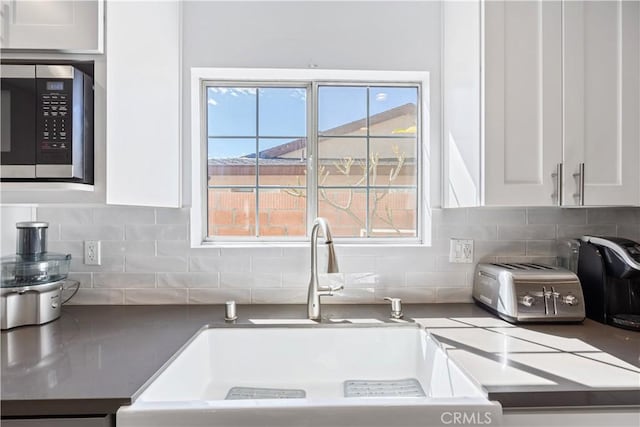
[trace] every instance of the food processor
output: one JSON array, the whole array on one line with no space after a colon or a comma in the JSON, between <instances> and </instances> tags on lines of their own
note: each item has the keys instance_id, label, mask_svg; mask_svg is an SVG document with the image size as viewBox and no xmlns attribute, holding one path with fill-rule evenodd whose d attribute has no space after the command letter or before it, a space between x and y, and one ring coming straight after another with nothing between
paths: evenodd
<instances>
[{"instance_id":1,"label":"food processor","mask_svg":"<svg viewBox=\"0 0 640 427\"><path fill-rule=\"evenodd\" d=\"M47 236L48 222L18 222L16 225L17 231L16 254L0 258L1 265L0 288L0 297L1 329L3 330L25 325L37 325L50 322L60 317L62 304L72 298L79 288L79 282L67 279L71 258L71 254L47 253ZM62 298L63 290L71 287L75 288L72 295L63 302Z\"/></svg>"}]
</instances>

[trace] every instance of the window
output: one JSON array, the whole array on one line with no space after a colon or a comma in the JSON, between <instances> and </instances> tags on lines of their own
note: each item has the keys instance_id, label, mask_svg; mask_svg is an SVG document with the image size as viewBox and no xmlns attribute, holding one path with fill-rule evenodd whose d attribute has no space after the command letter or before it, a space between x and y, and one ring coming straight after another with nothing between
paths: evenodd
<instances>
[{"instance_id":1,"label":"window","mask_svg":"<svg viewBox=\"0 0 640 427\"><path fill-rule=\"evenodd\" d=\"M284 70L280 78L257 78L262 70L253 70L252 78L232 78L230 71L222 78L215 78L216 70L202 70L193 80L199 96L193 104L201 108L200 123L194 122L195 137L202 152L193 156L205 170L198 169L193 176L206 183L194 193L194 208L200 201L202 220L192 216L199 241L305 240L310 232L310 224L317 215L328 218L334 238L357 241L389 242L395 239L418 242L423 236L423 165L421 158L424 131L423 102L426 80L424 75L410 79L401 72L398 79L380 79L380 74L369 72L376 79L354 78L360 73L334 72L348 75L341 79L331 78L316 70Z\"/></svg>"}]
</instances>

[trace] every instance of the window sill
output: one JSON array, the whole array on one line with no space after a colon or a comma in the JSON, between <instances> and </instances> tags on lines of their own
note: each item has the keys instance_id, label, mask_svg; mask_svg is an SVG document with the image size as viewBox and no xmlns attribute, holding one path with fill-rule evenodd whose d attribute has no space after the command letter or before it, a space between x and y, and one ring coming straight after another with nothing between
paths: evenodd
<instances>
[{"instance_id":1,"label":"window sill","mask_svg":"<svg viewBox=\"0 0 640 427\"><path fill-rule=\"evenodd\" d=\"M228 248L253 249L282 248L306 248L310 246L310 241L298 241L296 242L202 242L199 244L192 244L190 248L197 249L224 249ZM368 249L373 248L422 248L431 247L430 244L415 242L366 242L362 243L350 242L342 242L338 240L334 240L334 245L338 248L344 247L353 248L364 248Z\"/></svg>"}]
</instances>

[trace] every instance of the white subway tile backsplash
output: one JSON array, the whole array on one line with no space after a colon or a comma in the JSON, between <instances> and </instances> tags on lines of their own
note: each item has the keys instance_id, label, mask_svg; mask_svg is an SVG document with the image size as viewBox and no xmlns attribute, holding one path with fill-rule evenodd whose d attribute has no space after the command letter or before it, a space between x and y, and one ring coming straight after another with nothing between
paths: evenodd
<instances>
[{"instance_id":1,"label":"white subway tile backsplash","mask_svg":"<svg viewBox=\"0 0 640 427\"><path fill-rule=\"evenodd\" d=\"M365 303L375 303L375 288L346 288L336 292L331 296L323 297L323 302L326 304L342 304Z\"/></svg>"},{"instance_id":2,"label":"white subway tile backsplash","mask_svg":"<svg viewBox=\"0 0 640 427\"><path fill-rule=\"evenodd\" d=\"M475 248L475 241L474 244L474 263L455 263L449 262L449 256L447 255L438 256L436 260L436 265L434 271L441 272L465 272L473 270L474 267L477 262L484 262L491 257L484 254L478 252Z\"/></svg>"},{"instance_id":3,"label":"white subway tile backsplash","mask_svg":"<svg viewBox=\"0 0 640 427\"><path fill-rule=\"evenodd\" d=\"M91 288L93 285L93 277L92 273L77 273L73 272L68 274L68 279L80 282L80 287L83 288Z\"/></svg>"},{"instance_id":4,"label":"white subway tile backsplash","mask_svg":"<svg viewBox=\"0 0 640 427\"><path fill-rule=\"evenodd\" d=\"M248 289L208 289L202 288L200 289L189 289L188 300L189 304L223 304L228 301L232 300L239 304L247 304L251 303L251 291Z\"/></svg>"},{"instance_id":5,"label":"white subway tile backsplash","mask_svg":"<svg viewBox=\"0 0 640 427\"><path fill-rule=\"evenodd\" d=\"M310 251L307 243L282 246L268 244L262 247L256 245L191 248L189 240L189 209L133 207L44 207L36 209L37 219L50 222L49 251L73 254L70 277L81 280L82 288L71 304L221 304L230 298L242 303L305 303L310 272ZM471 302L471 285L475 264L480 261L500 261L556 263L556 239L586 234L617 235L640 241L640 208L569 209L537 208L487 208L433 209L432 246L408 245L372 245L335 244L341 273L329 276L320 274L321 283L344 284L345 289L333 297L325 298L326 303L381 303L384 296L400 297L405 302ZM474 239L474 261L469 264L448 263L449 241L452 237ZM88 266L82 262L84 240L102 240L102 266ZM319 244L319 265L321 271L326 260L326 248Z\"/></svg>"},{"instance_id":6,"label":"white subway tile backsplash","mask_svg":"<svg viewBox=\"0 0 640 427\"><path fill-rule=\"evenodd\" d=\"M587 213L587 209L574 208L570 209L568 208L547 207L543 208L527 208L527 220L528 224L568 224L577 225L586 224Z\"/></svg>"},{"instance_id":7,"label":"white subway tile backsplash","mask_svg":"<svg viewBox=\"0 0 640 427\"><path fill-rule=\"evenodd\" d=\"M587 209L587 223L590 224L640 224L640 208L624 207L619 208L593 208Z\"/></svg>"},{"instance_id":8,"label":"white subway tile backsplash","mask_svg":"<svg viewBox=\"0 0 640 427\"><path fill-rule=\"evenodd\" d=\"M124 304L124 289L91 289L81 288L75 296L65 304L74 305L120 305Z\"/></svg>"},{"instance_id":9,"label":"white subway tile backsplash","mask_svg":"<svg viewBox=\"0 0 640 427\"><path fill-rule=\"evenodd\" d=\"M251 304L301 304L306 303L307 297L307 289L295 288L265 288L261 289L251 289ZM306 312L301 314L301 316L306 316Z\"/></svg>"},{"instance_id":10,"label":"white subway tile backsplash","mask_svg":"<svg viewBox=\"0 0 640 427\"><path fill-rule=\"evenodd\" d=\"M310 278L310 272L302 272L298 273L282 273L282 286L285 288L307 288L309 284Z\"/></svg>"},{"instance_id":11,"label":"white subway tile backsplash","mask_svg":"<svg viewBox=\"0 0 640 427\"><path fill-rule=\"evenodd\" d=\"M107 208L96 208L94 211L94 224L153 224L155 221L155 213L153 208L141 207L111 207Z\"/></svg>"},{"instance_id":12,"label":"white subway tile backsplash","mask_svg":"<svg viewBox=\"0 0 640 427\"><path fill-rule=\"evenodd\" d=\"M184 256L186 255L202 257L219 257L221 252L219 248L191 248L189 240L157 240L156 245L157 251L156 255L161 256L171 256L175 255Z\"/></svg>"},{"instance_id":13,"label":"white subway tile backsplash","mask_svg":"<svg viewBox=\"0 0 640 427\"><path fill-rule=\"evenodd\" d=\"M459 287L465 285L466 281L466 273L460 272L449 272L445 273L439 272L422 272L418 273L406 273L406 283L408 287L427 287L431 288L440 287Z\"/></svg>"},{"instance_id":14,"label":"white subway tile backsplash","mask_svg":"<svg viewBox=\"0 0 640 427\"><path fill-rule=\"evenodd\" d=\"M430 255L412 255L398 256L394 255L380 256L374 257L375 261L374 261L377 272L405 272L428 271L433 270L435 266L435 257Z\"/></svg>"},{"instance_id":15,"label":"white subway tile backsplash","mask_svg":"<svg viewBox=\"0 0 640 427\"><path fill-rule=\"evenodd\" d=\"M339 268L341 273L373 273L376 269L376 258L372 256L343 256L338 259Z\"/></svg>"},{"instance_id":16,"label":"white subway tile backsplash","mask_svg":"<svg viewBox=\"0 0 640 427\"><path fill-rule=\"evenodd\" d=\"M188 264L187 257L171 256L149 256L127 255L125 261L125 272L186 272L188 269Z\"/></svg>"},{"instance_id":17,"label":"white subway tile backsplash","mask_svg":"<svg viewBox=\"0 0 640 427\"><path fill-rule=\"evenodd\" d=\"M51 222L48 228L47 236L48 242L56 241L61 240L61 228L60 224L52 223Z\"/></svg>"},{"instance_id":18,"label":"white subway tile backsplash","mask_svg":"<svg viewBox=\"0 0 640 427\"><path fill-rule=\"evenodd\" d=\"M125 289L124 304L131 305L154 304L188 304L188 289L164 289Z\"/></svg>"},{"instance_id":19,"label":"white subway tile backsplash","mask_svg":"<svg viewBox=\"0 0 640 427\"><path fill-rule=\"evenodd\" d=\"M156 224L184 224L189 222L190 209L184 208L181 209L177 208L157 208L155 214L156 212Z\"/></svg>"},{"instance_id":20,"label":"white subway tile backsplash","mask_svg":"<svg viewBox=\"0 0 640 427\"><path fill-rule=\"evenodd\" d=\"M101 242L101 252L102 256L133 255L141 255L156 256L156 243L153 241L126 241L122 240L118 241L113 241L105 240Z\"/></svg>"},{"instance_id":21,"label":"white subway tile backsplash","mask_svg":"<svg viewBox=\"0 0 640 427\"><path fill-rule=\"evenodd\" d=\"M487 257L491 257L505 255L525 255L526 251L526 241L508 240L502 240L500 241L478 241L474 242L474 261L483 259Z\"/></svg>"},{"instance_id":22,"label":"white subway tile backsplash","mask_svg":"<svg viewBox=\"0 0 640 427\"><path fill-rule=\"evenodd\" d=\"M257 273L300 273L306 271L310 271L310 261L305 258L292 256L293 257L259 257L252 257L251 266L251 271Z\"/></svg>"},{"instance_id":23,"label":"white subway tile backsplash","mask_svg":"<svg viewBox=\"0 0 640 427\"><path fill-rule=\"evenodd\" d=\"M127 224L125 230L125 239L130 240L186 240L188 235L188 229L187 224L152 225L131 225Z\"/></svg>"},{"instance_id":24,"label":"white subway tile backsplash","mask_svg":"<svg viewBox=\"0 0 640 427\"><path fill-rule=\"evenodd\" d=\"M40 221L45 221L51 223L81 225L93 223L93 208L83 208L79 207L71 208L39 207L37 210L37 219Z\"/></svg>"},{"instance_id":25,"label":"white subway tile backsplash","mask_svg":"<svg viewBox=\"0 0 640 427\"><path fill-rule=\"evenodd\" d=\"M262 273L240 272L222 272L220 275L220 288L269 288L280 287L282 284L282 278L280 273Z\"/></svg>"},{"instance_id":26,"label":"white subway tile backsplash","mask_svg":"<svg viewBox=\"0 0 640 427\"><path fill-rule=\"evenodd\" d=\"M468 215L467 219L469 224L474 224L478 225L489 224L516 225L526 224L526 209L522 208L470 208L468 211Z\"/></svg>"},{"instance_id":27,"label":"white subway tile backsplash","mask_svg":"<svg viewBox=\"0 0 640 427\"><path fill-rule=\"evenodd\" d=\"M155 273L94 273L93 278L93 284L94 288L120 288L124 289L129 288L154 288L156 285L156 277Z\"/></svg>"},{"instance_id":28,"label":"white subway tile backsplash","mask_svg":"<svg viewBox=\"0 0 640 427\"><path fill-rule=\"evenodd\" d=\"M526 256L554 256L557 252L557 242L554 240L546 240L538 241L536 240L526 241L527 248L526 249Z\"/></svg>"},{"instance_id":29,"label":"white subway tile backsplash","mask_svg":"<svg viewBox=\"0 0 640 427\"><path fill-rule=\"evenodd\" d=\"M432 209L432 222L438 224L467 224L467 209Z\"/></svg>"},{"instance_id":30,"label":"white subway tile backsplash","mask_svg":"<svg viewBox=\"0 0 640 427\"><path fill-rule=\"evenodd\" d=\"M436 239L447 240L451 238L482 240L497 240L497 225L450 225L450 224L434 227Z\"/></svg>"},{"instance_id":31,"label":"white subway tile backsplash","mask_svg":"<svg viewBox=\"0 0 640 427\"><path fill-rule=\"evenodd\" d=\"M449 288L436 288L436 303L466 303L473 302L472 297L472 287L467 287Z\"/></svg>"},{"instance_id":32,"label":"white subway tile backsplash","mask_svg":"<svg viewBox=\"0 0 640 427\"><path fill-rule=\"evenodd\" d=\"M189 271L194 272L249 272L251 261L249 257L235 256L225 257L227 256L213 257L209 257L191 256L189 259Z\"/></svg>"},{"instance_id":33,"label":"white subway tile backsplash","mask_svg":"<svg viewBox=\"0 0 640 427\"><path fill-rule=\"evenodd\" d=\"M101 265L85 265L81 256L76 258L72 257L70 265L70 272L124 272L124 257L120 256L114 257L101 257Z\"/></svg>"},{"instance_id":34,"label":"white subway tile backsplash","mask_svg":"<svg viewBox=\"0 0 640 427\"><path fill-rule=\"evenodd\" d=\"M554 225L541 224L537 225L526 225L518 226L504 225L500 224L498 227L498 240L539 240L556 239L556 226Z\"/></svg>"},{"instance_id":35,"label":"white subway tile backsplash","mask_svg":"<svg viewBox=\"0 0 640 427\"><path fill-rule=\"evenodd\" d=\"M78 258L82 259L84 255L84 245L82 241L49 241L47 245L49 252L63 253L72 255L72 258Z\"/></svg>"},{"instance_id":36,"label":"white subway tile backsplash","mask_svg":"<svg viewBox=\"0 0 640 427\"><path fill-rule=\"evenodd\" d=\"M406 274L400 270L390 269L389 270L381 272L376 273L378 281L380 287L401 287L406 286Z\"/></svg>"},{"instance_id":37,"label":"white subway tile backsplash","mask_svg":"<svg viewBox=\"0 0 640 427\"><path fill-rule=\"evenodd\" d=\"M359 273L343 273L344 287L347 288L362 288L360 287L369 288L376 288L381 286L379 273L361 272Z\"/></svg>"},{"instance_id":38,"label":"white subway tile backsplash","mask_svg":"<svg viewBox=\"0 0 640 427\"><path fill-rule=\"evenodd\" d=\"M233 257L237 256L248 257L278 257L283 256L283 248L275 246L255 247L245 247L239 246L237 247L224 247L220 248L220 254L223 256L228 256ZM292 252L288 254L284 254L286 256L299 256L302 248L298 248L298 252Z\"/></svg>"},{"instance_id":39,"label":"white subway tile backsplash","mask_svg":"<svg viewBox=\"0 0 640 427\"><path fill-rule=\"evenodd\" d=\"M60 227L60 240L78 240L82 241L87 240L122 240L124 237L124 227L121 225L72 225L62 224Z\"/></svg>"},{"instance_id":40,"label":"white subway tile backsplash","mask_svg":"<svg viewBox=\"0 0 640 427\"><path fill-rule=\"evenodd\" d=\"M584 235L614 236L617 231L616 225L612 224L608 225L558 225L558 239L569 238L579 238Z\"/></svg>"},{"instance_id":41,"label":"white subway tile backsplash","mask_svg":"<svg viewBox=\"0 0 640 427\"><path fill-rule=\"evenodd\" d=\"M219 273L157 273L157 286L160 288L219 288Z\"/></svg>"}]
</instances>

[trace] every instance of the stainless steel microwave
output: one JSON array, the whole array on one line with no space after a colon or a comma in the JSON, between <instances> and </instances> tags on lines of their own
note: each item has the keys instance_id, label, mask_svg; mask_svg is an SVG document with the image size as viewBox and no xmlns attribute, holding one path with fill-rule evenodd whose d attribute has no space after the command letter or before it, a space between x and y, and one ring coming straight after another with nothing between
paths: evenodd
<instances>
[{"instance_id":1,"label":"stainless steel microwave","mask_svg":"<svg viewBox=\"0 0 640 427\"><path fill-rule=\"evenodd\" d=\"M93 184L94 97L93 79L88 73L71 64L4 64L0 65L1 122L0 133L0 177L2 181L54 181Z\"/></svg>"}]
</instances>

